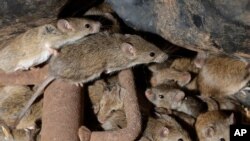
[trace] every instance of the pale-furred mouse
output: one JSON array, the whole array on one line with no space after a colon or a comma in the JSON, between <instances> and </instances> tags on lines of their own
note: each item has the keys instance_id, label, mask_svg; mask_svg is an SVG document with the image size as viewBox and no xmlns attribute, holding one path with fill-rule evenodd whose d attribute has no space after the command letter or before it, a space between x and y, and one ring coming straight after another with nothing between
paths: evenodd
<instances>
[{"instance_id":1,"label":"pale-furred mouse","mask_svg":"<svg viewBox=\"0 0 250 141\"><path fill-rule=\"evenodd\" d=\"M94 33L99 32L101 25L99 22L87 19L81 18L69 18L67 19L60 19L50 24L46 24L29 30L6 42L9 42L1 45L5 47L1 47L0 56L1 63L0 65L0 69L6 72L12 72L18 70L26 70L32 67L40 64L47 61L52 54L56 55L58 49L60 49L63 45L71 43L83 37Z\"/></svg>"},{"instance_id":2,"label":"pale-furred mouse","mask_svg":"<svg viewBox=\"0 0 250 141\"><path fill-rule=\"evenodd\" d=\"M109 74L110 73L132 67L141 64L147 64L153 62L159 63L165 61L169 56L154 45L137 35L124 35L116 33L112 34L106 33L98 33L81 40L72 45L62 48L60 54L52 59L49 64L49 75L45 81L40 85L38 89L27 104L21 113L20 112L19 120L21 119L27 110L38 96L39 96L47 85L51 82L56 79L62 79L74 84L81 85L84 83L91 81L99 77L103 73Z\"/></svg>"}]
</instances>

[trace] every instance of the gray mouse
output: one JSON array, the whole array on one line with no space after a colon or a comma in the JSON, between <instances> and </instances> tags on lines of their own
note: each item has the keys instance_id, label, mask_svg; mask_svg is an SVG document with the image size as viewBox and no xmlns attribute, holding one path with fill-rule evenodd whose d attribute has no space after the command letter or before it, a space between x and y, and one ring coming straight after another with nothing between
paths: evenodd
<instances>
[{"instance_id":1,"label":"gray mouse","mask_svg":"<svg viewBox=\"0 0 250 141\"><path fill-rule=\"evenodd\" d=\"M145 95L149 101L153 103L156 107L161 107L170 110L170 114L172 109L173 110L174 110L185 113L194 117L196 117L201 113L205 111L206 107L205 103L200 100L200 99L190 96L186 96L184 92L182 90L178 89L178 87L170 85L160 85L146 90Z\"/></svg>"},{"instance_id":2,"label":"gray mouse","mask_svg":"<svg viewBox=\"0 0 250 141\"><path fill-rule=\"evenodd\" d=\"M168 115L160 115L163 117L156 119L149 117L147 124L147 126L144 132L142 138L138 141L191 141L191 139L189 135L186 130L184 130L178 122L173 118Z\"/></svg>"},{"instance_id":3,"label":"gray mouse","mask_svg":"<svg viewBox=\"0 0 250 141\"><path fill-rule=\"evenodd\" d=\"M84 39L72 45L62 48L60 54L52 59L49 64L49 75L45 81L40 85L38 89L26 105L20 114L18 120L20 120L32 104L37 97L41 94L45 87L55 79L62 79L77 85L80 86L87 82L91 81L99 77L103 73L109 74L117 71L135 66L141 64L145 64L153 62L159 63L168 59L168 55L166 54L154 45L148 42L139 36L137 35L124 35L116 33L110 34L105 32L103 33L95 34Z\"/></svg>"},{"instance_id":4,"label":"gray mouse","mask_svg":"<svg viewBox=\"0 0 250 141\"><path fill-rule=\"evenodd\" d=\"M246 87L242 89L234 95L235 98L241 102L239 103L241 103L245 106L250 107L250 86L248 87Z\"/></svg>"},{"instance_id":5,"label":"gray mouse","mask_svg":"<svg viewBox=\"0 0 250 141\"><path fill-rule=\"evenodd\" d=\"M58 49L60 49L63 45L71 43L83 37L100 31L101 23L87 19L81 18L69 18L67 19L60 19L50 24L46 24L29 30L19 35L11 40L7 41L7 43L0 45L4 45L4 47L1 47L0 56L1 63L0 64L0 69L6 72L13 72L19 70L26 70L32 67L40 64L47 61L51 55L56 55Z\"/></svg>"}]
</instances>

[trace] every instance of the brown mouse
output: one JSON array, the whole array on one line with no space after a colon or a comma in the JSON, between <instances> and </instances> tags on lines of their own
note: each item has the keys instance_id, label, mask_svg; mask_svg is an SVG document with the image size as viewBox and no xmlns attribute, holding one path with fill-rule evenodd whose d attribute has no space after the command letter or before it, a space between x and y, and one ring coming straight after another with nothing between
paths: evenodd
<instances>
[{"instance_id":1,"label":"brown mouse","mask_svg":"<svg viewBox=\"0 0 250 141\"><path fill-rule=\"evenodd\" d=\"M32 130L36 129L36 123L39 119L40 121L42 117L42 111L43 99L40 100L32 105L30 109L24 116L20 121L16 127L16 129L28 129Z\"/></svg>"},{"instance_id":2,"label":"brown mouse","mask_svg":"<svg viewBox=\"0 0 250 141\"><path fill-rule=\"evenodd\" d=\"M233 124L234 124L234 114L232 114L229 116L224 113L221 111L209 111L198 116L196 121L195 126L198 137L200 141L229 141L229 126Z\"/></svg>"},{"instance_id":3,"label":"brown mouse","mask_svg":"<svg viewBox=\"0 0 250 141\"><path fill-rule=\"evenodd\" d=\"M21 111L25 104L31 97L33 93L33 92L29 87L23 86L4 86L0 88L0 112L1 118L7 125L11 127L14 126L14 123L18 116L18 113Z\"/></svg>"},{"instance_id":4,"label":"brown mouse","mask_svg":"<svg viewBox=\"0 0 250 141\"><path fill-rule=\"evenodd\" d=\"M152 73L152 76L150 82L152 86L158 86L156 85L166 84L172 81L176 81L179 86L184 86L190 82L191 78L191 74L189 72L185 71L181 71L170 68L169 67L165 62L161 64L154 64L150 66L149 65L149 69Z\"/></svg>"},{"instance_id":5,"label":"brown mouse","mask_svg":"<svg viewBox=\"0 0 250 141\"><path fill-rule=\"evenodd\" d=\"M191 141L191 140L188 133L187 133L175 119L167 115L160 115L163 117L156 119L149 117L147 122L146 124L146 128L143 133L143 135L140 140L141 141L147 140L152 141ZM114 111L114 112L111 117L108 118L102 125L102 127L106 130L117 130L126 127L126 117L124 111L120 110L121 111Z\"/></svg>"},{"instance_id":6,"label":"brown mouse","mask_svg":"<svg viewBox=\"0 0 250 141\"><path fill-rule=\"evenodd\" d=\"M143 133L142 139L139 141L143 141L147 139L149 141L191 141L189 134L187 133L175 119L167 115L163 115L161 118L155 119L150 117L148 120L146 128L144 132Z\"/></svg>"},{"instance_id":7,"label":"brown mouse","mask_svg":"<svg viewBox=\"0 0 250 141\"><path fill-rule=\"evenodd\" d=\"M0 131L0 140L3 141L38 141L42 140L40 138L39 130L37 131L29 131L27 132L26 130L22 129L17 129L11 130L11 131L5 128L1 128Z\"/></svg>"},{"instance_id":8,"label":"brown mouse","mask_svg":"<svg viewBox=\"0 0 250 141\"><path fill-rule=\"evenodd\" d=\"M109 76L108 79L106 79L96 80L93 84L88 87L88 92L89 96L92 106L92 108L95 114L97 114L99 112L100 108L100 102L103 97L104 97L104 93L112 93L114 96L114 89L118 89L119 86L118 79L117 75L113 75L115 76ZM108 100L110 99L105 98ZM119 95L119 94L120 93L116 94ZM113 94L112 92L113 90Z\"/></svg>"},{"instance_id":9,"label":"brown mouse","mask_svg":"<svg viewBox=\"0 0 250 141\"><path fill-rule=\"evenodd\" d=\"M250 79L250 70L248 67L248 63L238 59L224 55L208 55L204 53L199 53L197 56L196 61L196 65L201 68L201 69L198 75L197 80L198 87L201 94L202 95L208 97L220 97L233 95L243 88L247 84Z\"/></svg>"},{"instance_id":10,"label":"brown mouse","mask_svg":"<svg viewBox=\"0 0 250 141\"><path fill-rule=\"evenodd\" d=\"M145 64L153 62L159 63L165 61L169 56L154 45L148 42L137 35L125 35L119 34L99 33L88 37L72 45L62 48L60 54L52 59L49 64L49 75L45 81L40 85L38 89L26 105L20 114L19 121L32 104L36 98L40 95L46 86L51 82L56 79L63 79L75 84L80 85L87 82L91 81L99 77L103 73L109 74L117 71L135 66L141 64Z\"/></svg>"},{"instance_id":11,"label":"brown mouse","mask_svg":"<svg viewBox=\"0 0 250 141\"><path fill-rule=\"evenodd\" d=\"M37 129L36 125L36 121L40 119L42 115L41 114L42 106L40 101L31 106L31 109L26 113L24 117L20 122L17 127L17 128L21 130L17 130L12 128L10 128L15 126L15 122L18 118L18 114L22 109L25 105L25 104L32 96L33 92L29 87L23 86L2 86L0 89L0 111L1 119L3 123L7 125L6 126L2 126L2 129L4 132L6 139L10 140L12 139L14 135L14 139L19 140L25 140L29 141L28 138L29 138L28 134L31 133ZM22 135L18 134L21 132L25 132L27 133L22 133Z\"/></svg>"},{"instance_id":12,"label":"brown mouse","mask_svg":"<svg viewBox=\"0 0 250 141\"><path fill-rule=\"evenodd\" d=\"M102 128L107 131L112 130L116 130L121 129L126 127L127 123L125 112L122 110L118 110L114 112L113 112L111 116L103 123L101 125Z\"/></svg>"},{"instance_id":13,"label":"brown mouse","mask_svg":"<svg viewBox=\"0 0 250 141\"><path fill-rule=\"evenodd\" d=\"M8 42L5 46L0 52L0 61L1 59L0 69L6 72L12 72L18 70L26 70L32 67L40 64L48 60L52 54L56 55L58 49L60 49L63 45L71 43L87 35L94 33L99 32L101 24L98 22L86 19L74 18L69 18L67 19L60 19L55 23L48 24L37 27L29 30L24 33L19 35Z\"/></svg>"},{"instance_id":14,"label":"brown mouse","mask_svg":"<svg viewBox=\"0 0 250 141\"><path fill-rule=\"evenodd\" d=\"M95 83L88 88L89 92L89 96L92 104L92 107L94 110L95 115L96 113L97 119L101 124L101 127L105 130L115 130L120 129L126 126L126 119L125 112L123 106L123 102L121 92L121 88L118 83L117 77L109 77L107 81L109 82L105 82L104 80L99 80L95 81Z\"/></svg>"},{"instance_id":15,"label":"brown mouse","mask_svg":"<svg viewBox=\"0 0 250 141\"><path fill-rule=\"evenodd\" d=\"M118 111L123 111L124 113L123 104L123 96L122 89L118 82L117 78L116 76L114 80L110 80L112 79L112 77L108 79L108 81L116 81L114 82L105 82L102 80L97 80L94 84L93 86L89 87L90 97L91 102L98 120L102 124L106 122L112 117L113 118L117 118L112 115ZM120 116L117 113L118 117Z\"/></svg>"},{"instance_id":16,"label":"brown mouse","mask_svg":"<svg viewBox=\"0 0 250 141\"><path fill-rule=\"evenodd\" d=\"M173 59L175 60L171 63L170 68L180 71L184 72L185 71L191 72L197 74L198 74L200 68L199 68L195 65L194 60L195 59L191 58L181 57L183 58L179 58Z\"/></svg>"},{"instance_id":17,"label":"brown mouse","mask_svg":"<svg viewBox=\"0 0 250 141\"><path fill-rule=\"evenodd\" d=\"M89 86L88 88L88 92L89 96L92 106L92 108L95 114L97 114L99 112L100 108L100 102L103 96L104 92L106 89L107 85L105 81L103 80L98 80L94 82L94 84Z\"/></svg>"},{"instance_id":18,"label":"brown mouse","mask_svg":"<svg viewBox=\"0 0 250 141\"><path fill-rule=\"evenodd\" d=\"M101 100L100 101L100 108L98 113L97 114L97 118L100 123L105 123L107 119L111 117L114 112L121 110L123 111L123 94L121 90L122 88L120 86L116 85L109 91L105 91Z\"/></svg>"},{"instance_id":19,"label":"brown mouse","mask_svg":"<svg viewBox=\"0 0 250 141\"><path fill-rule=\"evenodd\" d=\"M194 97L188 96L186 96L184 92L182 90L178 89L178 87L170 85L160 85L146 90L145 95L149 101L153 103L156 107L160 107L165 108L171 112L171 110L173 110L185 113L194 117L196 117L206 109L205 104L199 99Z\"/></svg>"}]
</instances>

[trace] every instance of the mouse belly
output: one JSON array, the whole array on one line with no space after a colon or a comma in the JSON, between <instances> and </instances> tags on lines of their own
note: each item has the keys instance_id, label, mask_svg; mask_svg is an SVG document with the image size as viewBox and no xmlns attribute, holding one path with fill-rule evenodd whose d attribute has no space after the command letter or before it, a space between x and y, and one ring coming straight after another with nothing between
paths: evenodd
<instances>
[{"instance_id":1,"label":"mouse belly","mask_svg":"<svg viewBox=\"0 0 250 141\"><path fill-rule=\"evenodd\" d=\"M48 60L49 58L52 54L50 51L46 50L44 51L38 55L37 55L32 58L28 58L22 59L17 63L17 68L16 66L15 71L20 70L27 70L31 67L38 65Z\"/></svg>"}]
</instances>

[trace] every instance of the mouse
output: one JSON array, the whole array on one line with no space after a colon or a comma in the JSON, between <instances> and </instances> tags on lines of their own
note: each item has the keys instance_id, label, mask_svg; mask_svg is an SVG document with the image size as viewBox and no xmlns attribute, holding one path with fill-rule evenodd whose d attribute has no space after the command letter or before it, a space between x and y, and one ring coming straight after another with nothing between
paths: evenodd
<instances>
[{"instance_id":1,"label":"mouse","mask_svg":"<svg viewBox=\"0 0 250 141\"><path fill-rule=\"evenodd\" d=\"M0 53L0 61L1 59L0 69L6 72L13 72L19 70L27 70L37 65L41 64L49 59L51 55L57 55L59 50L63 45L73 43L73 42L82 38L87 35L99 32L101 25L99 22L87 19L81 18L70 18L66 19L60 19L54 22L30 29L14 38L11 40L9 40L1 50Z\"/></svg>"},{"instance_id":2,"label":"mouse","mask_svg":"<svg viewBox=\"0 0 250 141\"><path fill-rule=\"evenodd\" d=\"M118 77L117 75L113 75L106 78L101 79L94 81L94 83L92 85L88 86L88 92L90 100L94 114L97 114L99 112L100 108L100 102L103 97L104 97L104 93L111 93L112 89L119 87ZM105 98L108 100L110 99Z\"/></svg>"},{"instance_id":3,"label":"mouse","mask_svg":"<svg viewBox=\"0 0 250 141\"><path fill-rule=\"evenodd\" d=\"M101 123L101 127L106 131L112 131L121 129L126 127L127 126L127 122L126 117L124 110L118 110L112 113L112 114L105 122Z\"/></svg>"},{"instance_id":4,"label":"mouse","mask_svg":"<svg viewBox=\"0 0 250 141\"><path fill-rule=\"evenodd\" d=\"M22 129L17 129L11 130L11 131L5 128L1 128L0 131L0 140L3 141L38 141L42 140L40 138L39 130L35 131L29 131L27 132L26 130Z\"/></svg>"},{"instance_id":5,"label":"mouse","mask_svg":"<svg viewBox=\"0 0 250 141\"><path fill-rule=\"evenodd\" d=\"M131 35L127 34L125 35L117 33L109 33L105 32L103 33L98 33L80 40L79 42L63 48L58 56L52 58L49 64L49 73L46 79L39 87L32 97L27 103L20 114L18 120L20 120L32 104L36 98L40 95L47 85L56 79L60 79L68 81L68 82L76 85L81 86L85 83L93 80L99 78L101 74L105 73L106 74L114 73L114 72L132 67L137 65L144 64L153 63L151 62L159 63L163 62L168 59L168 55L159 49L159 48L137 35Z\"/></svg>"},{"instance_id":6,"label":"mouse","mask_svg":"<svg viewBox=\"0 0 250 141\"><path fill-rule=\"evenodd\" d=\"M86 12L85 11L84 16L86 16L95 17L101 21L102 25L102 29L109 32L117 33L121 32L121 29L120 24L118 20L114 15L115 15L114 12L111 7L108 3L105 2L95 7L93 7Z\"/></svg>"},{"instance_id":7,"label":"mouse","mask_svg":"<svg viewBox=\"0 0 250 141\"><path fill-rule=\"evenodd\" d=\"M121 90L122 88L120 86L116 85L117 86L113 86L110 91L105 91L101 100L100 101L100 108L98 113L97 114L97 118L100 123L105 123L107 119L111 117L113 113L115 113L117 111L124 111L123 104L123 96L121 95L124 95Z\"/></svg>"},{"instance_id":8,"label":"mouse","mask_svg":"<svg viewBox=\"0 0 250 141\"><path fill-rule=\"evenodd\" d=\"M161 115L161 117L156 119L151 117L148 118L148 121L146 127L140 140L138 141L143 141L147 139L149 141L191 141L191 139L187 131L182 128L181 126L175 119L168 115Z\"/></svg>"},{"instance_id":9,"label":"mouse","mask_svg":"<svg viewBox=\"0 0 250 141\"><path fill-rule=\"evenodd\" d=\"M198 88L202 96L211 97L219 97L230 96L236 93L242 89L244 87L245 87L250 79L250 74L249 63L223 54L208 54L201 52L197 55L195 63L197 67L201 67L199 73L197 77L197 82Z\"/></svg>"},{"instance_id":10,"label":"mouse","mask_svg":"<svg viewBox=\"0 0 250 141\"><path fill-rule=\"evenodd\" d=\"M250 84L249 86L242 89L240 91L233 95L235 99L236 99L243 105L247 107L250 107Z\"/></svg>"},{"instance_id":11,"label":"mouse","mask_svg":"<svg viewBox=\"0 0 250 141\"><path fill-rule=\"evenodd\" d=\"M175 60L171 63L170 68L183 72L185 71L190 72L195 74L199 74L198 73L200 69L201 68L199 68L196 66L193 58L182 57L178 58L174 59Z\"/></svg>"},{"instance_id":12,"label":"mouse","mask_svg":"<svg viewBox=\"0 0 250 141\"><path fill-rule=\"evenodd\" d=\"M158 85L165 84L169 83L169 82L173 81L177 82L178 85L182 87L189 83L189 82L191 79L191 74L189 72L185 71L180 71L173 68L170 68L171 63L167 62L163 62L165 63L153 64L148 67L151 72L152 72L152 76L150 80L150 83L153 87Z\"/></svg>"},{"instance_id":13,"label":"mouse","mask_svg":"<svg viewBox=\"0 0 250 141\"><path fill-rule=\"evenodd\" d=\"M96 80L92 85L88 86L88 92L91 104L92 104L92 108L95 115L96 114L99 112L100 108L100 102L103 96L104 92L105 91L107 87L107 83L102 79L100 80Z\"/></svg>"},{"instance_id":14,"label":"mouse","mask_svg":"<svg viewBox=\"0 0 250 141\"><path fill-rule=\"evenodd\" d=\"M17 129L25 129L34 130L38 127L37 126L36 122L38 121L41 121L42 117L42 113L43 99L40 99L40 100L32 105L30 109L24 116L17 125L16 128Z\"/></svg>"},{"instance_id":15,"label":"mouse","mask_svg":"<svg viewBox=\"0 0 250 141\"><path fill-rule=\"evenodd\" d=\"M160 107L155 107L154 110L154 114L158 116L159 115L163 114L167 114L175 118L178 122L180 121L185 124L189 126L190 127L194 127L194 125L196 118L185 113L177 111L174 111L174 110L170 112L169 111L168 109Z\"/></svg>"},{"instance_id":16,"label":"mouse","mask_svg":"<svg viewBox=\"0 0 250 141\"><path fill-rule=\"evenodd\" d=\"M196 128L197 135L200 141L230 141L229 138L229 126L233 124L234 124L234 115L233 113L230 115L229 116L222 111L216 110L214 111L209 111L205 113L200 114L197 118L195 125L195 130Z\"/></svg>"},{"instance_id":17,"label":"mouse","mask_svg":"<svg viewBox=\"0 0 250 141\"><path fill-rule=\"evenodd\" d=\"M243 123L250 124L250 112L249 108L245 107L244 110L245 113L242 115L245 115L241 118L243 118L242 121Z\"/></svg>"},{"instance_id":18,"label":"mouse","mask_svg":"<svg viewBox=\"0 0 250 141\"><path fill-rule=\"evenodd\" d=\"M119 86L118 78L117 76L109 77L107 81L106 82L103 80L99 80L95 81L94 85L90 86L89 89L90 101L91 99L92 106L97 117L97 120L102 124L108 121L110 117L116 118L112 115L118 111L123 111L124 113L123 102L123 95L120 84Z\"/></svg>"},{"instance_id":19,"label":"mouse","mask_svg":"<svg viewBox=\"0 0 250 141\"><path fill-rule=\"evenodd\" d=\"M168 113L172 113L172 109L173 110L185 113L191 116L196 117L201 113L205 111L206 110L206 106L204 102L201 102L203 101L199 99L191 96L186 95L184 92L174 85L158 85L160 86L153 87L149 89L149 88L145 91L145 95L149 101L155 105L156 107L165 108L170 112Z\"/></svg>"},{"instance_id":20,"label":"mouse","mask_svg":"<svg viewBox=\"0 0 250 141\"><path fill-rule=\"evenodd\" d=\"M8 126L13 127L14 125L14 123L18 116L18 114L24 106L27 101L31 98L33 93L34 93L29 87L23 86L11 86L7 85L9 86L2 86L0 89L0 114L2 119Z\"/></svg>"}]
</instances>

